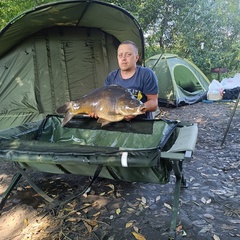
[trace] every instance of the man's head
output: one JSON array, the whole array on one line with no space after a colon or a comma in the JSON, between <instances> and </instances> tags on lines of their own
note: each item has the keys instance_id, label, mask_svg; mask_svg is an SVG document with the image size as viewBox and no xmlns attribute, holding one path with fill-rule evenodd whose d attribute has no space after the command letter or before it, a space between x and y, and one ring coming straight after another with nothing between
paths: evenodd
<instances>
[{"instance_id":1,"label":"man's head","mask_svg":"<svg viewBox=\"0 0 240 240\"><path fill-rule=\"evenodd\" d=\"M118 48L117 55L119 67L122 71L127 71L132 70L136 68L136 62L137 62L139 58L138 49L137 45L133 42L131 41L125 41L121 43Z\"/></svg>"}]
</instances>

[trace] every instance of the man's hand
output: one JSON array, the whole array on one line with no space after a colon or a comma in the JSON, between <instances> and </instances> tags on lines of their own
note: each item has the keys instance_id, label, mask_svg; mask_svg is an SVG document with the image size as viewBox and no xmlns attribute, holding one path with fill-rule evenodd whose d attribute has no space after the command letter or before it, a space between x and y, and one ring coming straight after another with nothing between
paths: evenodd
<instances>
[{"instance_id":1,"label":"man's hand","mask_svg":"<svg viewBox=\"0 0 240 240\"><path fill-rule=\"evenodd\" d=\"M132 119L136 117L137 116L131 115L130 116L126 116L123 118L127 121L130 121Z\"/></svg>"},{"instance_id":2,"label":"man's hand","mask_svg":"<svg viewBox=\"0 0 240 240\"><path fill-rule=\"evenodd\" d=\"M98 116L94 113L90 113L89 116L92 118L96 118L97 120Z\"/></svg>"}]
</instances>

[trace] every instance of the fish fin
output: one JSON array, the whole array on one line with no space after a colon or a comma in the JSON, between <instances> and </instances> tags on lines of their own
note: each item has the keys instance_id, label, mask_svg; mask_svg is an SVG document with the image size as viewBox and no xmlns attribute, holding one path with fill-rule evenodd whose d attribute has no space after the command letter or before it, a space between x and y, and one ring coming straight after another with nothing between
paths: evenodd
<instances>
[{"instance_id":1,"label":"fish fin","mask_svg":"<svg viewBox=\"0 0 240 240\"><path fill-rule=\"evenodd\" d=\"M99 123L101 123L101 127L102 127L110 123L109 121L102 118L100 118L96 121Z\"/></svg>"},{"instance_id":2,"label":"fish fin","mask_svg":"<svg viewBox=\"0 0 240 240\"><path fill-rule=\"evenodd\" d=\"M57 108L56 112L59 114L63 114L67 112L69 110L70 106L70 102L66 102L64 105L58 108Z\"/></svg>"},{"instance_id":3,"label":"fish fin","mask_svg":"<svg viewBox=\"0 0 240 240\"><path fill-rule=\"evenodd\" d=\"M63 126L69 121L73 118L74 114L68 110L63 120L62 125Z\"/></svg>"}]
</instances>

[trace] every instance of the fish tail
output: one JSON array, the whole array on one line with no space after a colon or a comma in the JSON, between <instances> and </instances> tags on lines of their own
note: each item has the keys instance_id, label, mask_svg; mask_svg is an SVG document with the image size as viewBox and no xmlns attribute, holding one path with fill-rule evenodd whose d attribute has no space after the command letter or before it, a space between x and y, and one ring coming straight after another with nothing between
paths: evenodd
<instances>
[{"instance_id":1,"label":"fish tail","mask_svg":"<svg viewBox=\"0 0 240 240\"><path fill-rule=\"evenodd\" d=\"M66 113L62 123L62 127L63 126L69 121L73 118L74 114L69 110L68 109L67 113Z\"/></svg>"},{"instance_id":2,"label":"fish tail","mask_svg":"<svg viewBox=\"0 0 240 240\"><path fill-rule=\"evenodd\" d=\"M70 108L70 102L65 103L63 106L62 106L57 109L56 112L59 114L63 114L67 112Z\"/></svg>"},{"instance_id":3,"label":"fish tail","mask_svg":"<svg viewBox=\"0 0 240 240\"><path fill-rule=\"evenodd\" d=\"M73 117L74 115L71 109L71 102L68 102L66 103L62 106L57 109L56 112L59 114L65 114L62 124L63 127L68 121L70 121Z\"/></svg>"}]
</instances>

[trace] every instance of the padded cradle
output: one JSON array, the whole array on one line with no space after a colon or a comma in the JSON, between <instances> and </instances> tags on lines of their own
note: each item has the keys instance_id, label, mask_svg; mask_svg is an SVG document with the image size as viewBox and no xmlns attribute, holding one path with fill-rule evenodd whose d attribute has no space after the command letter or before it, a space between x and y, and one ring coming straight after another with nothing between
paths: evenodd
<instances>
[{"instance_id":1,"label":"padded cradle","mask_svg":"<svg viewBox=\"0 0 240 240\"><path fill-rule=\"evenodd\" d=\"M197 135L197 125L186 124L182 124L176 121L150 120L137 120L129 122L124 121L109 124L103 127L95 119L80 117L75 117L64 127L60 126L63 119L61 116L50 115L40 122L33 122L0 132L0 160L17 163L18 174L3 195L0 207L1 210L5 202L12 189L17 183L21 176L26 177L32 187L48 201L53 201L48 197L30 180L25 171L29 169L57 174L75 174L87 176L94 176L99 166L101 166L100 177L111 179L116 179L131 182L137 182L158 183L163 184L168 183L172 169L176 178L176 185L171 230L174 234L176 223L180 190L180 186L185 184L182 171L182 164L184 159L190 159L196 143Z\"/></svg>"}]
</instances>

